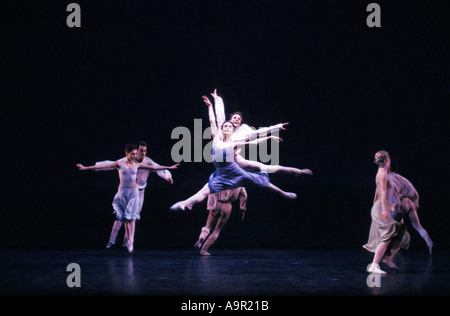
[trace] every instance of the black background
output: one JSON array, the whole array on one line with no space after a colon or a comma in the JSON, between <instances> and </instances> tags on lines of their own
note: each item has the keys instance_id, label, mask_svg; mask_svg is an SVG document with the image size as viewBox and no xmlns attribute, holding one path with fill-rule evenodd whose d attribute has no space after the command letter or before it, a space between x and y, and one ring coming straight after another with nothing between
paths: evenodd
<instances>
[{"instance_id":1,"label":"black background","mask_svg":"<svg viewBox=\"0 0 450 316\"><path fill-rule=\"evenodd\" d=\"M2 75L3 99L2 116L3 155L2 212L0 248L92 248L105 247L113 221L111 202L117 190L118 172L78 172L75 163L89 165L101 160L122 158L125 144L142 139L149 143L148 156L164 166L172 164L171 149L179 140L170 138L173 128L183 126L193 130L194 118L202 118L204 127L208 126L207 110L201 98L217 88L225 103L227 113L242 111L248 124L257 127L289 122L287 130L281 132L280 164L313 170L314 175L296 178L283 175L271 175L272 182L284 189L298 193L298 200L288 201L271 192L249 188L248 213L242 223L234 212L215 247L359 247L367 241L375 184L376 165L372 163L374 152L385 148L399 164L400 173L412 181L421 196L420 220L437 246L443 248L448 246L448 86L448 12L436 1L379 1L382 28L369 28L366 24L368 1L76 1L81 7L81 28L69 28L66 24L68 1L39 2L23 1L4 9ZM185 213L169 212L169 206L193 194L203 186L214 169L212 164L187 162L172 172L175 181L172 185L155 175L150 177L141 220L137 223L135 248L192 247L206 219L205 202ZM426 244L410 226L413 247L423 248Z\"/></svg>"}]
</instances>

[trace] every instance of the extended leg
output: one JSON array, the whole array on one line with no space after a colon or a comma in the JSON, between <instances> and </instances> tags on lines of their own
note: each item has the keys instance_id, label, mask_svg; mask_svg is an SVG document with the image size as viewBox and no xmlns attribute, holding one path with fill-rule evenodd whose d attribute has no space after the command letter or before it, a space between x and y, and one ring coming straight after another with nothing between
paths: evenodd
<instances>
[{"instance_id":1,"label":"extended leg","mask_svg":"<svg viewBox=\"0 0 450 316\"><path fill-rule=\"evenodd\" d=\"M284 197L288 199L296 199L297 197L296 193L286 192L272 184L273 183L270 183L269 188L271 190L278 193Z\"/></svg>"},{"instance_id":2,"label":"extended leg","mask_svg":"<svg viewBox=\"0 0 450 316\"><path fill-rule=\"evenodd\" d=\"M176 203L170 207L170 210L175 211L181 210L185 211L185 208L192 209L193 205L202 201L210 194L210 192L208 184L205 184L203 188L194 195L186 200L182 201Z\"/></svg>"},{"instance_id":3,"label":"extended leg","mask_svg":"<svg viewBox=\"0 0 450 316\"><path fill-rule=\"evenodd\" d=\"M268 165L255 161L247 160L242 157L243 156L237 155L236 160L237 164L242 168L254 168L259 170L263 172L272 173L278 172L296 174L294 175L307 174L312 174L312 171L308 169L300 169L291 167L287 167L279 165Z\"/></svg>"}]
</instances>

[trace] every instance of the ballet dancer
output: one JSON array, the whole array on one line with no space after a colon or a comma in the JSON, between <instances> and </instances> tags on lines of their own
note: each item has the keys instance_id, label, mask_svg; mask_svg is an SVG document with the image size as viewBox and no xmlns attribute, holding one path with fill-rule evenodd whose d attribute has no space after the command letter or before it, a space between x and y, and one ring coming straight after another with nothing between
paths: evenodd
<instances>
[{"instance_id":1,"label":"ballet dancer","mask_svg":"<svg viewBox=\"0 0 450 316\"><path fill-rule=\"evenodd\" d=\"M118 170L120 181L117 194L116 194L112 203L114 211L117 220L125 224L126 245L128 252L132 253L133 250L135 223L140 217L139 212L139 194L137 186L137 177L138 169L156 170L173 169L177 169L178 164L167 167L163 166L147 165L136 161L137 153L136 145L132 144L126 144L125 149L126 161L116 161L108 164L89 166L85 166L81 164L75 164L81 170L92 170L109 169L113 168Z\"/></svg>"},{"instance_id":2,"label":"ballet dancer","mask_svg":"<svg viewBox=\"0 0 450 316\"><path fill-rule=\"evenodd\" d=\"M211 193L219 192L225 190L234 189L243 186L254 185L268 189L279 194L288 199L296 199L296 193L286 192L270 183L268 174L265 172L248 172L240 167L235 161L235 148L240 145L253 144L257 144L270 139L280 142L282 139L276 136L271 136L257 139L250 141L232 141L230 137L233 133L235 128L233 124L229 121L225 122L220 129L216 124L214 110L211 103L207 103L213 140L212 153L213 162L216 170L210 177L209 182L198 192L193 196L186 200L175 203L170 210L184 210L186 206L191 209L193 204L200 202Z\"/></svg>"},{"instance_id":3,"label":"ballet dancer","mask_svg":"<svg viewBox=\"0 0 450 316\"><path fill-rule=\"evenodd\" d=\"M402 223L394 220L391 215L391 208L393 189L393 185L389 179L390 158L387 151L382 150L376 153L374 162L378 165L378 168L375 181L377 189L376 200L372 208L371 213L372 222L371 223L368 242L363 247L367 250L374 253L373 262L368 266L367 271L371 273L382 274L386 274L386 272L380 269L379 264L386 252L387 254L386 259L382 261L392 268L397 268L392 260L395 255L401 248L408 249L409 245L410 237L406 230L406 226Z\"/></svg>"},{"instance_id":4,"label":"ballet dancer","mask_svg":"<svg viewBox=\"0 0 450 316\"><path fill-rule=\"evenodd\" d=\"M139 200L138 213L140 214L142 210L145 195L145 191L147 184L147 180L151 172L151 170L139 168L137 175L137 186L139 193ZM153 166L160 166L147 156L148 144L143 141L139 141L136 143L137 151L137 156L136 161L143 164ZM122 226L122 222L118 220L115 220L112 228L109 240L107 243L106 248L108 249L115 245L116 238ZM157 175L172 184L173 184L173 179L171 173L167 170L156 170ZM112 163L114 161L104 161L98 162L94 165L98 166ZM122 246L126 247L127 240L125 235L124 237ZM128 157L124 157L118 161L126 161ZM110 169L101 169L104 170L113 170L114 168Z\"/></svg>"},{"instance_id":5,"label":"ballet dancer","mask_svg":"<svg viewBox=\"0 0 450 316\"><path fill-rule=\"evenodd\" d=\"M290 123L280 123L269 127L265 127L255 130L243 123L243 116L241 112L235 112L230 115L230 120L235 126L235 130L231 137L231 141L245 141L253 139L261 135L265 135L276 132L280 130L286 130L285 126ZM292 173L296 175L305 174L312 175L312 171L308 169L301 169L288 167L277 165L267 165L257 161L247 160L240 155L239 156L239 150L236 155L236 161L241 168L253 168L262 172L273 173L277 172L282 173ZM223 99L217 95L217 88L211 94L214 99L214 105L217 122L217 126L222 126L225 120L225 112ZM206 105L211 106L213 105L206 96L202 96Z\"/></svg>"},{"instance_id":6,"label":"ballet dancer","mask_svg":"<svg viewBox=\"0 0 450 316\"><path fill-rule=\"evenodd\" d=\"M394 186L394 192L393 192L396 210L403 218L407 216L411 222L411 224L424 240L426 243L431 256L433 252L432 249L434 245L426 230L422 226L419 219L417 211L419 207L419 194L411 182L407 179L399 174L398 173L398 164L394 161L390 167L389 177Z\"/></svg>"},{"instance_id":7,"label":"ballet dancer","mask_svg":"<svg viewBox=\"0 0 450 316\"><path fill-rule=\"evenodd\" d=\"M235 130L242 128L242 115L237 112L233 114L231 120L221 124L222 131L218 130L219 123L223 122L224 118L224 108L222 98L217 95L217 90L213 90L215 92L211 94L214 98L219 115L219 119L216 121L214 110L212 104L206 96L203 96L203 99L208 108L213 140L213 148L212 152L214 152L214 145L217 139L223 140L223 128L227 122L233 129L226 138L226 141L234 144L233 148L239 145L252 144L256 144L260 142L271 138L280 141L279 137L272 136L250 141L247 140L260 134L271 132L279 129L283 129L288 123L279 124L268 128L263 128L259 130L253 130L244 123L246 132L240 132L237 137L233 138ZM245 168L256 168L265 174L268 172L277 172L292 173L296 175L303 174L312 174L311 170L307 169L301 169L276 165L265 165L259 162L246 160L238 154L240 152L235 150L235 162L240 169ZM210 183L206 183L203 188L194 195L183 201L178 202L171 206L170 210L175 211L179 210L192 209L193 205L202 201L209 195L215 192L211 192ZM283 195L284 197L294 199L297 197L295 193L283 194L284 191L269 183L269 188ZM233 121L238 124L237 129ZM227 156L230 160L232 158Z\"/></svg>"},{"instance_id":8,"label":"ballet dancer","mask_svg":"<svg viewBox=\"0 0 450 316\"><path fill-rule=\"evenodd\" d=\"M201 233L198 240L195 244L195 248L200 250L200 254L206 256L211 254L208 251L209 249L219 236L220 232L227 222L230 216L232 209L232 203L239 199L239 202L241 214L241 220L243 220L245 215L247 198L247 193L244 187L240 187L232 190L226 190L209 195L208 200L207 208L209 212L207 219L206 225L201 229Z\"/></svg>"}]
</instances>

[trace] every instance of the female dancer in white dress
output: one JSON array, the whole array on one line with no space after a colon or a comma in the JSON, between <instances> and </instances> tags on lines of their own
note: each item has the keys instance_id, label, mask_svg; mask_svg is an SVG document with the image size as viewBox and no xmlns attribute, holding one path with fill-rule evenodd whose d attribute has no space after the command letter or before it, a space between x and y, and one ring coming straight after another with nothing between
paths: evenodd
<instances>
[{"instance_id":1,"label":"female dancer in white dress","mask_svg":"<svg viewBox=\"0 0 450 316\"><path fill-rule=\"evenodd\" d=\"M213 151L217 140L226 142L230 144L234 144L233 148L239 145L252 144L256 144L271 138L280 141L279 137L272 136L259 139L252 141L248 141L249 138L258 136L260 134L267 133L284 128L287 123L276 125L268 128L264 128L256 131L252 129L245 124L241 126L242 118L238 115L233 115L231 120L224 123L224 107L222 99L217 94L217 90L214 90L213 96L215 101L216 112L218 116L217 121L212 104L206 96L202 97L209 110L209 117L211 125L213 141ZM278 172L291 173L296 175L303 174L312 174L311 170L307 169L301 169L276 165L266 165L259 162L246 160L236 152L234 162L241 168L254 168L264 173L269 172ZM199 191L194 195L186 200L175 203L170 209L173 210L180 210L191 209L193 205L202 201L211 193L209 182ZM287 193L270 183L269 188L281 194L286 198L293 199L297 197L295 193ZM223 127L227 124L234 127L232 131L227 131L227 135L223 134ZM222 126L222 130L218 130L218 126Z\"/></svg>"},{"instance_id":2,"label":"female dancer in white dress","mask_svg":"<svg viewBox=\"0 0 450 316\"><path fill-rule=\"evenodd\" d=\"M173 184L172 174L167 170L154 170L154 171L147 169L139 168L137 174L137 179L136 181L139 192L139 206L138 210L139 214L141 213L145 196L145 191L147 187L147 181L151 173L155 172L158 176ZM156 166L161 166L153 161L150 157L146 156L147 152L148 144L143 141L138 141L136 144L137 150L137 154L136 161L143 164L147 165ZM122 222L118 220L115 220L111 232L110 237L106 245L107 250L108 249L115 245L116 238L122 226ZM115 161L106 161L96 162L95 166L99 166L113 163ZM122 246L126 247L127 242L126 237L123 240ZM115 168L108 169L102 169L97 171L104 171L115 170ZM126 161L128 157L124 156L126 157L119 159L119 161Z\"/></svg>"},{"instance_id":3,"label":"female dancer in white dress","mask_svg":"<svg viewBox=\"0 0 450 316\"><path fill-rule=\"evenodd\" d=\"M366 270L371 273L384 274L387 273L379 268L379 264L385 253L389 255L382 261L395 269L395 265L392 261L395 254L402 248L407 249L409 246L409 235L406 230L406 226L402 223L394 220L391 215L391 206L392 202L393 186L389 179L390 156L385 150L375 153L375 163L379 165L376 177L377 194L377 198L372 208L371 213L372 222L370 227L369 240L363 247L367 250L374 253L373 261Z\"/></svg>"},{"instance_id":4,"label":"female dancer in white dress","mask_svg":"<svg viewBox=\"0 0 450 316\"><path fill-rule=\"evenodd\" d=\"M116 194L112 203L114 211L117 220L125 224L126 247L130 253L133 251L135 221L140 218L139 211L139 193L136 181L138 169L140 168L144 169L155 170L176 169L179 164L168 167L163 166L147 165L142 163L136 162L137 152L137 147L133 144L127 144L125 147L126 161L116 161L108 164L89 166L84 166L80 164L75 165L81 170L92 170L109 169L113 168L118 170L119 174L120 182L117 194Z\"/></svg>"}]
</instances>

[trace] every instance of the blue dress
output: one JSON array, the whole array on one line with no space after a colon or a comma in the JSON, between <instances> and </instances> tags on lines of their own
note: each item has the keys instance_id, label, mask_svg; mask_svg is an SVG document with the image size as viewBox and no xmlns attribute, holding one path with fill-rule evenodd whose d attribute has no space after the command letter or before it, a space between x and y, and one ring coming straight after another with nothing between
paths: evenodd
<instances>
[{"instance_id":1,"label":"blue dress","mask_svg":"<svg viewBox=\"0 0 450 316\"><path fill-rule=\"evenodd\" d=\"M211 153L212 153L213 163L216 169L214 173L211 174L208 185L211 193L221 192L220 191L233 189L241 187L248 187L252 186L263 187L268 187L270 183L269 177L266 172L249 172L241 168L235 161L235 154L233 146L229 146L224 148L220 148L215 145L213 145Z\"/></svg>"}]
</instances>

